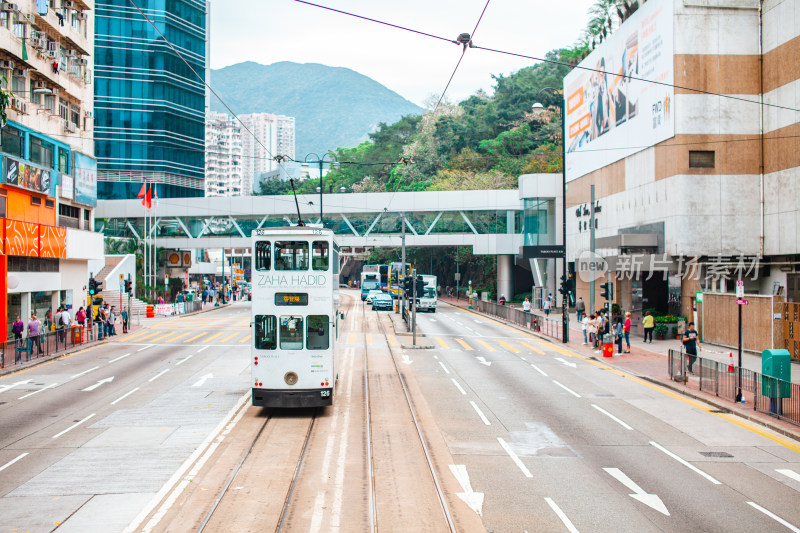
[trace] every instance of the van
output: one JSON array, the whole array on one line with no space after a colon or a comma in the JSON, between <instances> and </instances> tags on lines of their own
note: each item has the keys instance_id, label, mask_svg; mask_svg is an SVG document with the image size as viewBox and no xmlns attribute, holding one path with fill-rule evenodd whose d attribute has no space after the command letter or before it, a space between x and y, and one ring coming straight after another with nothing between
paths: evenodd
<instances>
[{"instance_id":1,"label":"van","mask_svg":"<svg viewBox=\"0 0 800 533\"><path fill-rule=\"evenodd\" d=\"M379 281L366 281L362 283L361 290L361 299L363 302L366 298L370 290L381 290Z\"/></svg>"}]
</instances>

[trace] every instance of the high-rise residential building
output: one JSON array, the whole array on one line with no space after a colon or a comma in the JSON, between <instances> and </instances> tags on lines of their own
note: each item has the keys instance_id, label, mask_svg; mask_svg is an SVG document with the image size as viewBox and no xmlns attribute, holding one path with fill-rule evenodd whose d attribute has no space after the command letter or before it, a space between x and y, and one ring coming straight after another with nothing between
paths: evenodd
<instances>
[{"instance_id":1,"label":"high-rise residential building","mask_svg":"<svg viewBox=\"0 0 800 533\"><path fill-rule=\"evenodd\" d=\"M8 338L11 324L17 315L27 320L34 313L41 318L63 305L73 312L86 303L85 287L89 279L88 262L103 256L103 237L93 231L93 211L96 204L96 170L93 141L93 20L94 0L83 0L79 2L19 0L15 3L0 3L0 73L7 79L2 88L13 93L6 109L8 121L0 130L0 222L3 231L0 246L0 321L6 325Z\"/></svg>"},{"instance_id":2,"label":"high-rise residential building","mask_svg":"<svg viewBox=\"0 0 800 533\"><path fill-rule=\"evenodd\" d=\"M246 129L242 129L243 164L245 180L249 181L254 191L259 190L259 181L256 176L276 170L279 165L274 158L279 155L295 159L295 118L267 113L255 113L239 116Z\"/></svg>"},{"instance_id":3,"label":"high-rise residential building","mask_svg":"<svg viewBox=\"0 0 800 533\"><path fill-rule=\"evenodd\" d=\"M225 113L209 112L207 113L206 128L206 157L205 161L206 169L205 186L206 196L248 196L251 192L250 181L243 176L242 157L241 127L240 123Z\"/></svg>"},{"instance_id":4,"label":"high-rise residential building","mask_svg":"<svg viewBox=\"0 0 800 533\"><path fill-rule=\"evenodd\" d=\"M137 3L150 22L128 0L100 0L96 2L95 133L95 151L98 163L98 195L102 199L136 198L143 181L156 184L159 198L204 196L206 35L207 6L205 0L170 2L163 0L142 0Z\"/></svg>"}]
</instances>

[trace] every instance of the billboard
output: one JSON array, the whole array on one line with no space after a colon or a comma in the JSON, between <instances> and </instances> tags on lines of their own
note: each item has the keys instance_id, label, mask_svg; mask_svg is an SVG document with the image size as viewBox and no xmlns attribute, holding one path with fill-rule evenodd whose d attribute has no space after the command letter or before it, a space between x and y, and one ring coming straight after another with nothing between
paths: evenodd
<instances>
[{"instance_id":1,"label":"billboard","mask_svg":"<svg viewBox=\"0 0 800 533\"><path fill-rule=\"evenodd\" d=\"M73 167L74 175L74 187L75 201L85 205L97 206L97 165L96 160L92 158L77 152L73 152L74 156L74 163Z\"/></svg>"},{"instance_id":2,"label":"billboard","mask_svg":"<svg viewBox=\"0 0 800 533\"><path fill-rule=\"evenodd\" d=\"M674 112L672 108L674 99L673 18L672 0L654 0L645 4L578 65L587 69L575 68L564 80L567 140L566 169L568 182L572 180L674 136ZM649 82L665 83L669 86Z\"/></svg>"},{"instance_id":3,"label":"billboard","mask_svg":"<svg viewBox=\"0 0 800 533\"><path fill-rule=\"evenodd\" d=\"M10 158L6 158L6 165L5 182L10 185L23 188L48 195L55 196L51 192L51 171L34 166L30 164L21 162Z\"/></svg>"}]
</instances>

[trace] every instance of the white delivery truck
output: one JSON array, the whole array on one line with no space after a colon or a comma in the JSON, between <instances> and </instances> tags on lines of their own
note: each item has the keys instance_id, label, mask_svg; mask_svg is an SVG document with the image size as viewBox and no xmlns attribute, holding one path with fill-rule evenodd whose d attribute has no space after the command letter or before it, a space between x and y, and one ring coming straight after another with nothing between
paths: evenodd
<instances>
[{"instance_id":1,"label":"white delivery truck","mask_svg":"<svg viewBox=\"0 0 800 533\"><path fill-rule=\"evenodd\" d=\"M423 294L417 296L417 311L425 311L434 312L436 311L437 297L437 277L433 275L422 275L424 286Z\"/></svg>"}]
</instances>

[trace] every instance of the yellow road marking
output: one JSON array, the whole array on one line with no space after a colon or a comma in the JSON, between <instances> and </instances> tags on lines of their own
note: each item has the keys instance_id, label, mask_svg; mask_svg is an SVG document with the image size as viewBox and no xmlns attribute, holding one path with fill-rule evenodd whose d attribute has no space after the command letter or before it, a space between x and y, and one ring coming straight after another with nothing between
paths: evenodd
<instances>
[{"instance_id":1,"label":"yellow road marking","mask_svg":"<svg viewBox=\"0 0 800 533\"><path fill-rule=\"evenodd\" d=\"M155 336L162 334L162 331L155 331L143 336L136 339L138 341L145 340L143 339L148 339Z\"/></svg>"},{"instance_id":2,"label":"yellow road marking","mask_svg":"<svg viewBox=\"0 0 800 533\"><path fill-rule=\"evenodd\" d=\"M190 330L189 332L183 333L174 338L170 339L170 342L175 341L190 334L191 332Z\"/></svg>"},{"instance_id":3,"label":"yellow road marking","mask_svg":"<svg viewBox=\"0 0 800 533\"><path fill-rule=\"evenodd\" d=\"M499 344L506 348L514 353L520 353L520 350L505 342L501 340L497 340L498 344Z\"/></svg>"},{"instance_id":4,"label":"yellow road marking","mask_svg":"<svg viewBox=\"0 0 800 533\"><path fill-rule=\"evenodd\" d=\"M133 341L136 341L141 338L144 338L153 334L149 329L148 331L142 331L137 333L132 336L115 341L121 343L125 343Z\"/></svg>"},{"instance_id":5,"label":"yellow road marking","mask_svg":"<svg viewBox=\"0 0 800 533\"><path fill-rule=\"evenodd\" d=\"M455 339L465 350L469 351L473 351L474 350L471 346L461 339L457 338Z\"/></svg>"},{"instance_id":6,"label":"yellow road marking","mask_svg":"<svg viewBox=\"0 0 800 533\"><path fill-rule=\"evenodd\" d=\"M483 341L479 339L474 339L475 341L479 343L483 346L489 351L493 352L497 351L496 349L484 341Z\"/></svg>"},{"instance_id":7,"label":"yellow road marking","mask_svg":"<svg viewBox=\"0 0 800 533\"><path fill-rule=\"evenodd\" d=\"M544 355L545 352L523 341L519 341L521 345L522 345L536 353Z\"/></svg>"},{"instance_id":8,"label":"yellow road marking","mask_svg":"<svg viewBox=\"0 0 800 533\"><path fill-rule=\"evenodd\" d=\"M239 341L240 345L241 343L245 343L247 342L251 339L251 335L249 334L247 334L244 338Z\"/></svg>"},{"instance_id":9,"label":"yellow road marking","mask_svg":"<svg viewBox=\"0 0 800 533\"><path fill-rule=\"evenodd\" d=\"M365 341L367 345L371 345L373 341L372 340L372 335L370 334L365 334Z\"/></svg>"},{"instance_id":10,"label":"yellow road marking","mask_svg":"<svg viewBox=\"0 0 800 533\"><path fill-rule=\"evenodd\" d=\"M188 343L203 336L207 334L207 332L203 332L199 334L184 341L184 343Z\"/></svg>"},{"instance_id":11,"label":"yellow road marking","mask_svg":"<svg viewBox=\"0 0 800 533\"><path fill-rule=\"evenodd\" d=\"M155 342L165 338L176 334L176 332L172 331L168 333L154 338L149 341L151 342Z\"/></svg>"},{"instance_id":12,"label":"yellow road marking","mask_svg":"<svg viewBox=\"0 0 800 533\"><path fill-rule=\"evenodd\" d=\"M393 335L387 335L387 338L389 345L394 346L398 346L398 343L396 339Z\"/></svg>"},{"instance_id":13,"label":"yellow road marking","mask_svg":"<svg viewBox=\"0 0 800 533\"><path fill-rule=\"evenodd\" d=\"M356 342L356 336L353 332L348 335L347 344L355 344Z\"/></svg>"},{"instance_id":14,"label":"yellow road marking","mask_svg":"<svg viewBox=\"0 0 800 533\"><path fill-rule=\"evenodd\" d=\"M444 340L438 337L435 338L435 339L440 345L443 349L449 349L449 347L444 341Z\"/></svg>"},{"instance_id":15,"label":"yellow road marking","mask_svg":"<svg viewBox=\"0 0 800 533\"><path fill-rule=\"evenodd\" d=\"M217 337L221 336L226 331L222 331L208 338L203 341L204 342L208 343L209 342Z\"/></svg>"},{"instance_id":16,"label":"yellow road marking","mask_svg":"<svg viewBox=\"0 0 800 533\"><path fill-rule=\"evenodd\" d=\"M240 334L238 332L230 335L221 340L222 343L226 342L232 338Z\"/></svg>"}]
</instances>

